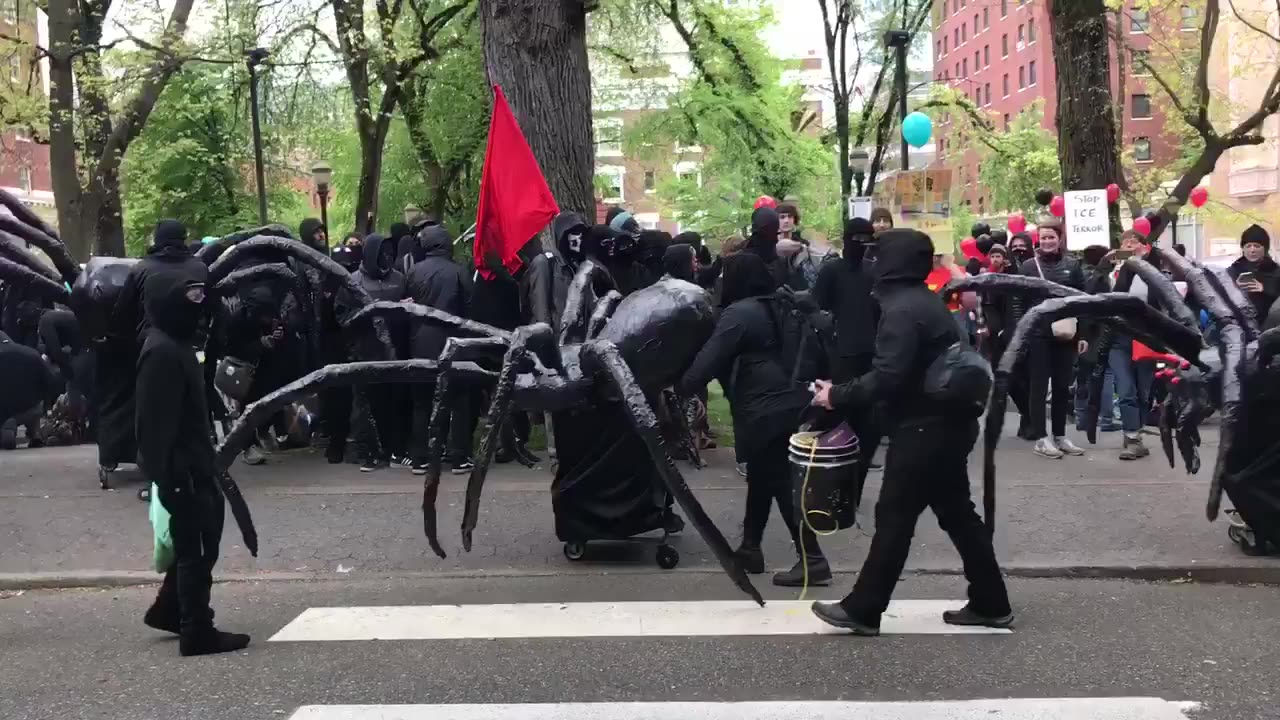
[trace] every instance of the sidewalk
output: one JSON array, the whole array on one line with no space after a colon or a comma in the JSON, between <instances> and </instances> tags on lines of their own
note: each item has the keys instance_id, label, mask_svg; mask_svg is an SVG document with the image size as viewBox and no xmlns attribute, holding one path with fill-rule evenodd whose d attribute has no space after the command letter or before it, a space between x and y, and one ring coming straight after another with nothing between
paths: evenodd
<instances>
[{"instance_id":1,"label":"sidewalk","mask_svg":"<svg viewBox=\"0 0 1280 720\"><path fill-rule=\"evenodd\" d=\"M232 468L253 512L261 540L260 558L250 558L229 515L219 570L225 577L330 577L439 574L528 574L656 572L652 544L592 545L585 561L569 563L554 535L547 469L528 470L514 465L495 466L488 479L473 553L461 552L459 532L465 477L445 476L438 506L447 560L432 555L421 532L421 480L402 468L362 475L354 465L330 466L316 453L301 451L274 456L269 465L253 468L238 463ZM1248 559L1227 539L1225 519L1211 524L1203 518L1208 472L1194 478L1169 468L1152 438L1152 457L1132 464L1118 461L1120 434L1104 434L1086 457L1052 461L1033 456L1027 443L1007 437L998 455L997 547L1011 573L1030 575L1089 575L1164 578L1192 575L1201 579L1280 583L1280 559ZM98 490L93 446L0 452L0 587L128 583L155 579L149 569L151 534L145 506L134 497L140 482L134 472L117 473L117 491ZM746 485L735 470L731 451L709 452L710 467L700 472L680 465L698 497L732 544L738 540ZM880 474L872 473L860 512L862 527L822 539L836 572L856 572L869 544ZM959 560L928 512L919 526L909 570L956 572ZM681 556L680 571L718 572L713 556L691 528L677 543ZM795 559L776 514L767 533L765 555L772 568L788 567ZM1216 427L1206 427L1203 466L1210 469L1217 449ZM980 508L980 451L972 455L971 476Z\"/></svg>"}]
</instances>

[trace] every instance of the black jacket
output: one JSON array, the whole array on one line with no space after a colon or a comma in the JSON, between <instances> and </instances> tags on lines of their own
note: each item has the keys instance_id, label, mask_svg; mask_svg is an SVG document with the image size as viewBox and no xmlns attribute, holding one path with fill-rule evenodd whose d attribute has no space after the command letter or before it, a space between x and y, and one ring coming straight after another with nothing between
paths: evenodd
<instances>
[{"instance_id":1,"label":"black jacket","mask_svg":"<svg viewBox=\"0 0 1280 720\"><path fill-rule=\"evenodd\" d=\"M814 301L823 309L832 313L835 319L837 338L837 350L842 357L849 358L874 352L879 310L878 304L873 295L874 282L871 273L864 266L865 244L849 242L845 247L842 257L832 258L822 263L813 292Z\"/></svg>"},{"instance_id":2,"label":"black jacket","mask_svg":"<svg viewBox=\"0 0 1280 720\"><path fill-rule=\"evenodd\" d=\"M780 436L795 432L800 423L801 413L810 405L811 395L805 387L791 383L791 369L781 356L778 330L775 325L771 296L758 296L736 301L722 311L711 339L704 345L681 380L679 388L688 397L700 392L713 378L718 379L730 402L737 446L749 460L752 450L765 448Z\"/></svg>"},{"instance_id":3,"label":"black jacket","mask_svg":"<svg viewBox=\"0 0 1280 720\"><path fill-rule=\"evenodd\" d=\"M1262 260L1254 264L1242 256L1230 265L1227 270L1227 274L1234 282L1242 272L1253 272L1256 278L1263 286L1263 293L1245 293L1247 297L1254 306L1257 312L1256 316L1260 325L1265 321L1272 306L1280 296L1280 267L1268 256L1264 256Z\"/></svg>"},{"instance_id":4,"label":"black jacket","mask_svg":"<svg viewBox=\"0 0 1280 720\"><path fill-rule=\"evenodd\" d=\"M58 396L61 386L50 367L36 350L4 338L0 338L0 424L17 415L31 409L41 402L52 403Z\"/></svg>"},{"instance_id":5,"label":"black jacket","mask_svg":"<svg viewBox=\"0 0 1280 720\"><path fill-rule=\"evenodd\" d=\"M146 309L152 322L139 356L137 370L135 426L140 466L148 480L158 485L161 499L170 513L182 512L184 502L196 489L214 486L216 467L203 373L192 345L203 308L189 301L185 294L195 281L177 272L160 276L148 289Z\"/></svg>"},{"instance_id":6,"label":"black jacket","mask_svg":"<svg viewBox=\"0 0 1280 720\"><path fill-rule=\"evenodd\" d=\"M428 226L418 237L425 257L412 267L407 283L408 295L415 303L432 307L459 317L466 317L471 301L472 290L468 273L451 259L451 238L442 226ZM414 326L411 343L413 358L437 359L442 351L446 340L451 334L448 328L429 322L420 322Z\"/></svg>"},{"instance_id":7,"label":"black jacket","mask_svg":"<svg viewBox=\"0 0 1280 720\"><path fill-rule=\"evenodd\" d=\"M933 247L929 236L914 230L896 229L881 233L877 260L875 292L880 306L880 316L871 371L854 380L831 389L833 407L847 413L862 412L871 407L879 408L882 418L891 425L898 422L945 416L941 407L925 399L922 390L925 369L948 347L961 339L953 317L940 297L929 290L924 281L932 268Z\"/></svg>"},{"instance_id":8,"label":"black jacket","mask_svg":"<svg viewBox=\"0 0 1280 720\"><path fill-rule=\"evenodd\" d=\"M353 275L375 301L398 301L406 297L406 281L403 274L394 269L396 246L382 235L372 234L366 238L363 251L360 269Z\"/></svg>"},{"instance_id":9,"label":"black jacket","mask_svg":"<svg viewBox=\"0 0 1280 720\"><path fill-rule=\"evenodd\" d=\"M45 355L62 373L64 379L69 381L73 378L72 359L86 349L76 317L70 310L53 310L45 313L40 319L39 332Z\"/></svg>"},{"instance_id":10,"label":"black jacket","mask_svg":"<svg viewBox=\"0 0 1280 720\"><path fill-rule=\"evenodd\" d=\"M117 300L113 315L113 333L119 336L134 336L138 343L142 343L152 322L147 310L147 294L145 289L148 279L159 273L175 273L181 277L206 283L208 276L208 267L191 254L184 241L157 240L157 244L149 250L147 255L131 268Z\"/></svg>"},{"instance_id":11,"label":"black jacket","mask_svg":"<svg viewBox=\"0 0 1280 720\"><path fill-rule=\"evenodd\" d=\"M1076 258L1063 254L1056 260L1048 260L1038 252L1035 256L1022 264L1019 270L1020 274L1030 277L1041 277L1052 282L1079 290L1085 291L1085 276L1080 263ZM1028 299L1022 309L1023 314L1042 302L1047 298ZM1051 336L1051 330L1047 327L1038 327L1032 330L1032 336L1047 337ZM1021 321L1020 314L1014 322Z\"/></svg>"},{"instance_id":12,"label":"black jacket","mask_svg":"<svg viewBox=\"0 0 1280 720\"><path fill-rule=\"evenodd\" d=\"M538 254L530 260L520 279L521 311L522 321L526 323L547 323L558 335L567 301L568 290L573 278L573 271L557 254L547 251Z\"/></svg>"},{"instance_id":13,"label":"black jacket","mask_svg":"<svg viewBox=\"0 0 1280 720\"><path fill-rule=\"evenodd\" d=\"M1024 314L1022 296L1014 293L982 293L981 305L989 336L994 346L1002 350L1011 338L1017 321ZM1015 267L1008 266L1001 273L1015 275L1019 274Z\"/></svg>"}]
</instances>

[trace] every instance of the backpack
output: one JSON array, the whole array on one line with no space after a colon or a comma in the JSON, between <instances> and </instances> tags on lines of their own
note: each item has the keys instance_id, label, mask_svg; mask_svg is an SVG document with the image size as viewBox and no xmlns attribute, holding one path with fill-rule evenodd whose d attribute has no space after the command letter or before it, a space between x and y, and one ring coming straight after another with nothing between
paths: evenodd
<instances>
[{"instance_id":1,"label":"backpack","mask_svg":"<svg viewBox=\"0 0 1280 720\"><path fill-rule=\"evenodd\" d=\"M834 320L830 314L820 308L809 299L807 293L798 294L784 287L776 291L767 303L778 341L778 354L784 366L792 369L791 382L804 384L831 376L830 358L834 355L835 343Z\"/></svg>"},{"instance_id":2,"label":"backpack","mask_svg":"<svg viewBox=\"0 0 1280 720\"><path fill-rule=\"evenodd\" d=\"M993 385L993 375L990 364L979 352L962 340L952 344L942 351L926 368L923 379L923 390L927 400L964 416L977 418L983 414Z\"/></svg>"}]
</instances>

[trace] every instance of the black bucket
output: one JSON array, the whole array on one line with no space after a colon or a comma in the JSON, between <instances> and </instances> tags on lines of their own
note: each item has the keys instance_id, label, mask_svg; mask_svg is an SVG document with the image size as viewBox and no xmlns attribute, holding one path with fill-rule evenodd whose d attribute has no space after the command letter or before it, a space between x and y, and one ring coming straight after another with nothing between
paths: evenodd
<instances>
[{"instance_id":1,"label":"black bucket","mask_svg":"<svg viewBox=\"0 0 1280 720\"><path fill-rule=\"evenodd\" d=\"M860 454L857 438L845 425L827 433L797 433L791 437L789 457L795 502L804 522L819 535L855 526L860 493L857 484Z\"/></svg>"}]
</instances>

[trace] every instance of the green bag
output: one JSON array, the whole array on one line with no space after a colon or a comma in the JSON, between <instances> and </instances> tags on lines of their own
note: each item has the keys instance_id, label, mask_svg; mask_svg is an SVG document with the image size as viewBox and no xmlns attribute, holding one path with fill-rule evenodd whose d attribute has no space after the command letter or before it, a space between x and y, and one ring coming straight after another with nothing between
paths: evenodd
<instances>
[{"instance_id":1,"label":"green bag","mask_svg":"<svg viewBox=\"0 0 1280 720\"><path fill-rule=\"evenodd\" d=\"M171 568L175 560L175 556L170 529L170 515L159 499L160 494L157 485L153 483L151 487L149 516L153 530L154 543L153 552L153 567L157 573L165 573Z\"/></svg>"}]
</instances>

